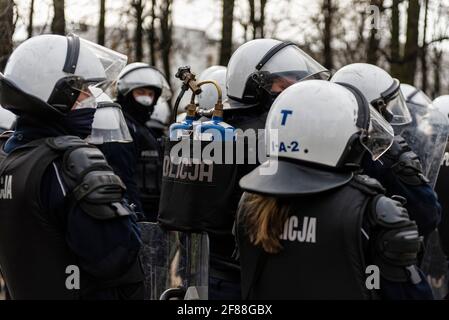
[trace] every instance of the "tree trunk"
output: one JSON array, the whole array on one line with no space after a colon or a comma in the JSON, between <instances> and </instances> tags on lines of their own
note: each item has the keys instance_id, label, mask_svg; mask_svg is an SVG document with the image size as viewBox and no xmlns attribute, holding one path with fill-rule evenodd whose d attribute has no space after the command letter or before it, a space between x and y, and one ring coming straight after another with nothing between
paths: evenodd
<instances>
[{"instance_id":1,"label":"tree trunk","mask_svg":"<svg viewBox=\"0 0 449 320\"><path fill-rule=\"evenodd\" d=\"M65 7L64 0L53 0L54 10L54 15L53 20L51 26L51 32L54 34L64 35L66 34L65 17Z\"/></svg>"},{"instance_id":2,"label":"tree trunk","mask_svg":"<svg viewBox=\"0 0 449 320\"><path fill-rule=\"evenodd\" d=\"M149 28L148 33L148 41L149 47L150 63L152 66L156 66L156 50L155 23L156 18L155 9L155 5L156 0L149 0L151 1L150 12L150 19L151 19Z\"/></svg>"},{"instance_id":3,"label":"tree trunk","mask_svg":"<svg viewBox=\"0 0 449 320\"><path fill-rule=\"evenodd\" d=\"M142 61L143 57L143 48L142 44L143 32L142 26L143 18L142 16L143 12L143 7L142 0L135 0L132 4L134 8L136 21L134 38L135 46L135 60L138 61Z\"/></svg>"},{"instance_id":4,"label":"tree trunk","mask_svg":"<svg viewBox=\"0 0 449 320\"><path fill-rule=\"evenodd\" d=\"M33 35L33 24L34 6L34 0L31 0L29 10L30 10L29 15L29 21L27 29L28 34L28 38L31 38Z\"/></svg>"},{"instance_id":5,"label":"tree trunk","mask_svg":"<svg viewBox=\"0 0 449 320\"><path fill-rule=\"evenodd\" d=\"M405 44L404 53L401 76L400 81L404 83L414 84L415 77L419 50L418 38L419 32L419 22L420 4L419 0L409 0L409 6L407 12L407 39Z\"/></svg>"},{"instance_id":6,"label":"tree trunk","mask_svg":"<svg viewBox=\"0 0 449 320\"><path fill-rule=\"evenodd\" d=\"M255 0L248 0L250 12L250 18L249 16L250 24L252 27L252 39L256 39L257 35L257 22L255 16ZM223 0L225 1L227 0Z\"/></svg>"},{"instance_id":7,"label":"tree trunk","mask_svg":"<svg viewBox=\"0 0 449 320\"><path fill-rule=\"evenodd\" d=\"M324 24L323 45L324 67L330 70L334 68L333 56L331 43L332 39L332 34L333 14L334 12L332 0L323 0L323 6L322 6L324 17Z\"/></svg>"},{"instance_id":8,"label":"tree trunk","mask_svg":"<svg viewBox=\"0 0 449 320\"><path fill-rule=\"evenodd\" d=\"M421 69L422 76L421 83L421 87L422 91L427 92L428 88L428 76L427 55L427 38L428 12L428 8L429 0L424 0L424 17L423 38L423 43L420 51Z\"/></svg>"},{"instance_id":9,"label":"tree trunk","mask_svg":"<svg viewBox=\"0 0 449 320\"><path fill-rule=\"evenodd\" d=\"M13 43L12 38L14 31L13 17L14 13L14 4L13 0L0 0L0 44L0 71L4 72L3 71L9 57L13 49Z\"/></svg>"},{"instance_id":10,"label":"tree trunk","mask_svg":"<svg viewBox=\"0 0 449 320\"><path fill-rule=\"evenodd\" d=\"M161 33L160 46L162 57L163 66L165 75L169 82L171 78L170 61L170 55L172 44L172 35L173 27L171 5L172 7L173 0L163 0L160 9L160 21Z\"/></svg>"},{"instance_id":11,"label":"tree trunk","mask_svg":"<svg viewBox=\"0 0 449 320\"><path fill-rule=\"evenodd\" d=\"M390 54L391 58L390 65L390 72L392 76L400 78L401 76L401 70L400 63L401 65L400 46L400 39L399 41L400 31L399 6L400 0L393 0L392 9L391 23L392 27L391 31Z\"/></svg>"},{"instance_id":12,"label":"tree trunk","mask_svg":"<svg viewBox=\"0 0 449 320\"><path fill-rule=\"evenodd\" d=\"M220 50L220 64L225 66L227 65L232 54L232 46L233 24L234 0L222 0L223 9L222 24L222 36Z\"/></svg>"},{"instance_id":13,"label":"tree trunk","mask_svg":"<svg viewBox=\"0 0 449 320\"><path fill-rule=\"evenodd\" d=\"M433 98L440 96L441 92L441 75L442 61L443 51L439 49L435 48L434 47L433 54L433 60L432 58L434 82L433 95L432 93Z\"/></svg>"},{"instance_id":14,"label":"tree trunk","mask_svg":"<svg viewBox=\"0 0 449 320\"><path fill-rule=\"evenodd\" d=\"M105 46L105 12L106 10L105 5L106 0L100 0L100 14L98 27L97 40L98 44Z\"/></svg>"},{"instance_id":15,"label":"tree trunk","mask_svg":"<svg viewBox=\"0 0 449 320\"><path fill-rule=\"evenodd\" d=\"M259 0L258 2L259 6L256 6L256 0L248 0L250 12L249 17L249 24L252 28L252 39L260 38L264 38L265 15L265 9L267 0ZM255 13L258 12L258 14Z\"/></svg>"},{"instance_id":16,"label":"tree trunk","mask_svg":"<svg viewBox=\"0 0 449 320\"><path fill-rule=\"evenodd\" d=\"M263 38L265 37L265 9L267 2L267 0L260 0L260 10L259 27L260 37Z\"/></svg>"}]
</instances>

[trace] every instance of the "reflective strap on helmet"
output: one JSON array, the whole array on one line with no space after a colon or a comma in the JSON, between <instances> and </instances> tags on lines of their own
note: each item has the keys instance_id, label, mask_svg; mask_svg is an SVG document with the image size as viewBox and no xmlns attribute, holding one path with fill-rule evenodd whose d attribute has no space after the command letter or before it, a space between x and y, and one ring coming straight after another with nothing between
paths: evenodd
<instances>
[{"instance_id":1,"label":"reflective strap on helmet","mask_svg":"<svg viewBox=\"0 0 449 320\"><path fill-rule=\"evenodd\" d=\"M358 104L358 113L357 120L356 124L359 128L368 130L369 129L370 119L370 114L369 103L359 89L354 86L347 83L339 82L335 82L338 84L343 86L350 91L355 97Z\"/></svg>"},{"instance_id":2,"label":"reflective strap on helmet","mask_svg":"<svg viewBox=\"0 0 449 320\"><path fill-rule=\"evenodd\" d=\"M258 64L256 65L256 69L259 70L278 52L284 48L291 45L295 45L293 42L287 41L279 44L270 49L262 58Z\"/></svg>"},{"instance_id":3,"label":"reflective strap on helmet","mask_svg":"<svg viewBox=\"0 0 449 320\"><path fill-rule=\"evenodd\" d=\"M77 66L80 48L80 41L79 37L73 34L69 34L67 37L67 50L66 57L63 69L64 72L74 74Z\"/></svg>"},{"instance_id":4,"label":"reflective strap on helmet","mask_svg":"<svg viewBox=\"0 0 449 320\"><path fill-rule=\"evenodd\" d=\"M400 83L398 79L393 79L393 82L391 86L385 91L381 94L381 96L384 100L386 104L391 100L396 97L399 93L400 89Z\"/></svg>"},{"instance_id":5,"label":"reflective strap on helmet","mask_svg":"<svg viewBox=\"0 0 449 320\"><path fill-rule=\"evenodd\" d=\"M420 91L421 90L417 89L408 96L406 97L406 101L409 102L411 102L414 96L415 97Z\"/></svg>"}]
</instances>

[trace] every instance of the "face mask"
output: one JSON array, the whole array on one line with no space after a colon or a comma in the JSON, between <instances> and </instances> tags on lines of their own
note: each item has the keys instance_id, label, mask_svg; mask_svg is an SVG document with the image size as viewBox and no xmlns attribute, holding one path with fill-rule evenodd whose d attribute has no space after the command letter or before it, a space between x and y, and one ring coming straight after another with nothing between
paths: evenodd
<instances>
[{"instance_id":1,"label":"face mask","mask_svg":"<svg viewBox=\"0 0 449 320\"><path fill-rule=\"evenodd\" d=\"M96 109L92 108L84 108L80 109L75 109L69 112L64 119L64 125L69 133L84 139L89 136L92 130L92 125Z\"/></svg>"},{"instance_id":2,"label":"face mask","mask_svg":"<svg viewBox=\"0 0 449 320\"><path fill-rule=\"evenodd\" d=\"M152 105L154 100L153 97L148 96L144 95L139 96L135 97L136 102L137 102L142 105L147 107Z\"/></svg>"},{"instance_id":3,"label":"face mask","mask_svg":"<svg viewBox=\"0 0 449 320\"><path fill-rule=\"evenodd\" d=\"M87 108L96 108L96 101L95 97L92 96L85 99L80 102L77 101L74 106L74 110L82 109Z\"/></svg>"}]
</instances>

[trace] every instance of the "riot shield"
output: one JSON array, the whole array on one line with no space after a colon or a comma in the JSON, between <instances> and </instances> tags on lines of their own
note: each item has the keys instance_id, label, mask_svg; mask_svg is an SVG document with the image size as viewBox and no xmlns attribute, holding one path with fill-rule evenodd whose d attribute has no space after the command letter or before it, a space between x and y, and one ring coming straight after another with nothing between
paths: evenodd
<instances>
[{"instance_id":1,"label":"riot shield","mask_svg":"<svg viewBox=\"0 0 449 320\"><path fill-rule=\"evenodd\" d=\"M206 300L208 296L209 256L209 243L207 233L190 233L165 230L155 223L141 222L139 224L141 232L142 246L140 253L141 264L144 272L145 282L145 300L192 299Z\"/></svg>"},{"instance_id":2,"label":"riot shield","mask_svg":"<svg viewBox=\"0 0 449 320\"><path fill-rule=\"evenodd\" d=\"M430 185L434 188L436 183L441 162L443 158L446 145L449 134L449 120L441 113L433 108L411 103L406 103L412 116L412 122L405 126L401 134L411 148L418 156L421 162L423 168L423 172L430 181Z\"/></svg>"}]
</instances>

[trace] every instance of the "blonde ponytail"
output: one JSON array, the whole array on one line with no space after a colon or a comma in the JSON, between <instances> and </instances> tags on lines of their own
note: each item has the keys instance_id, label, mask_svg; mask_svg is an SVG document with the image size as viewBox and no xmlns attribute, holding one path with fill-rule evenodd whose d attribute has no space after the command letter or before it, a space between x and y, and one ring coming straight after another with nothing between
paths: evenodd
<instances>
[{"instance_id":1,"label":"blonde ponytail","mask_svg":"<svg viewBox=\"0 0 449 320\"><path fill-rule=\"evenodd\" d=\"M260 245L267 253L278 253L282 248L280 241L280 237L283 232L285 222L288 218L288 206L282 204L278 198L271 197L254 194L246 193L241 205L241 209L242 215L241 220L244 225L250 241L255 245Z\"/></svg>"}]
</instances>

